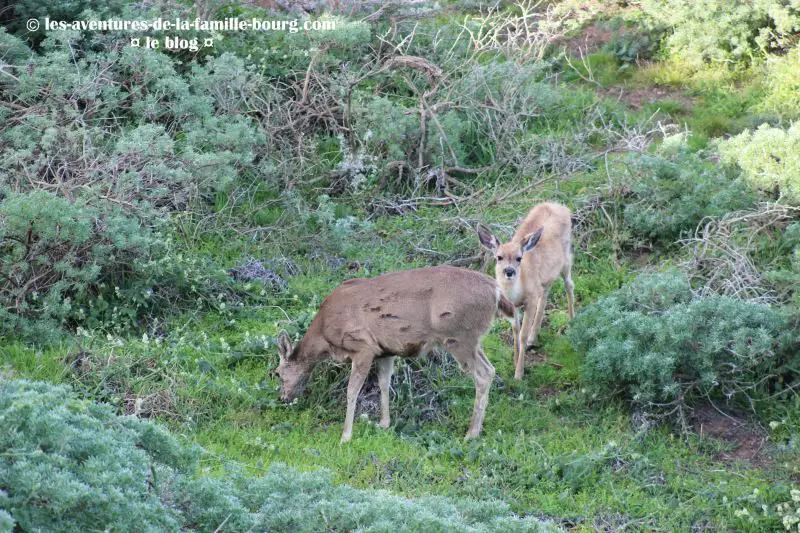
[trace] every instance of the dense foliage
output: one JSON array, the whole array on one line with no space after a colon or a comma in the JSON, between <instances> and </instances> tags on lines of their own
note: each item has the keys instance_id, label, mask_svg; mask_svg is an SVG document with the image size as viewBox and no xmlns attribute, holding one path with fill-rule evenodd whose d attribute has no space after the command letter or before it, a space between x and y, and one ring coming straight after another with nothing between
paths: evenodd
<instances>
[{"instance_id":1,"label":"dense foliage","mask_svg":"<svg viewBox=\"0 0 800 533\"><path fill-rule=\"evenodd\" d=\"M762 125L754 131L747 130L732 138L720 142L720 151L724 161L738 165L744 172L745 177L757 187L776 193L776 197L783 197L787 202L795 205L800 204L800 122L797 122L787 129L771 127L767 124Z\"/></svg>"},{"instance_id":2,"label":"dense foliage","mask_svg":"<svg viewBox=\"0 0 800 533\"><path fill-rule=\"evenodd\" d=\"M800 10L795 2L788 0L705 0L701 2L690 0L643 0L641 4L646 14L658 24L667 27L671 32L667 39L667 46L674 52L693 62L701 63L706 61L723 62L745 60L757 54L780 48L791 42L791 38L800 28Z\"/></svg>"},{"instance_id":3,"label":"dense foliage","mask_svg":"<svg viewBox=\"0 0 800 533\"><path fill-rule=\"evenodd\" d=\"M584 381L598 394L609 397L620 395L638 407L672 416L686 424L687 408L709 399L724 401L756 397L766 392L789 366L797 363L798 329L781 310L722 296L695 298L685 275L667 272L640 276L620 289L585 308L571 325L570 337L577 349L587 354L582 370Z\"/></svg>"},{"instance_id":4,"label":"dense foliage","mask_svg":"<svg viewBox=\"0 0 800 533\"><path fill-rule=\"evenodd\" d=\"M379 491L365 491L334 484L326 473L300 473L276 464L262 477L250 477L231 465L228 479L202 474L197 463L201 450L187 448L155 424L130 417L118 417L109 406L77 399L67 387L23 380L1 380L0 385L0 419L4 428L0 441L0 523L6 529L16 524L24 530L84 531L89 530L213 530L224 527L230 530L308 531L331 530L387 531L450 530L463 531L542 531L554 529L535 519L513 517L506 505L493 501L450 500L439 497L407 499Z\"/></svg>"},{"instance_id":5,"label":"dense foliage","mask_svg":"<svg viewBox=\"0 0 800 533\"><path fill-rule=\"evenodd\" d=\"M720 169L718 165L697 155L681 151L674 155L658 154L633 154L625 159L625 176L622 181L634 194L625 200L624 219L634 238L668 245L678 239L683 233L692 233L703 218L720 216L726 213L749 207L753 204L755 198L745 183Z\"/></svg>"},{"instance_id":6,"label":"dense foliage","mask_svg":"<svg viewBox=\"0 0 800 533\"><path fill-rule=\"evenodd\" d=\"M800 119L800 71L797 67L800 62L800 48L793 48L784 55L771 57L767 60L766 69L766 83L767 95L760 107L764 110L785 119L791 120Z\"/></svg>"},{"instance_id":7,"label":"dense foliage","mask_svg":"<svg viewBox=\"0 0 800 533\"><path fill-rule=\"evenodd\" d=\"M41 341L50 340L64 327L102 327L121 332L141 323L151 310L166 303L206 301L229 293L229 281L211 261L184 258L168 235L171 214L210 200L245 172L266 171L255 160L265 138L254 121L242 113L250 96L264 92L263 82L239 58L224 55L180 73L168 54L119 45L124 37L90 32L83 34L54 32L43 41L41 54L26 51L22 42L3 32L0 36L10 52L5 59L18 75L2 77L0 95L8 104L2 107L4 125L0 132L0 191L6 198L1 208L4 243L0 255L0 269L7 283L1 294L3 330Z\"/></svg>"}]
</instances>

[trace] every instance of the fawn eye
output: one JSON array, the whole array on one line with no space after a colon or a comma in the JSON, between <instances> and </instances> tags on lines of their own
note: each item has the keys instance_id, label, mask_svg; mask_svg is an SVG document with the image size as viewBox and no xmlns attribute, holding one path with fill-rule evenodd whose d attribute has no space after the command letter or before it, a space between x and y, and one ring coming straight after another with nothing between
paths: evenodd
<instances>
[{"instance_id":1,"label":"fawn eye","mask_svg":"<svg viewBox=\"0 0 800 533\"><path fill-rule=\"evenodd\" d=\"M497 258L498 261L502 261L503 258L502 255L498 255Z\"/></svg>"},{"instance_id":2,"label":"fawn eye","mask_svg":"<svg viewBox=\"0 0 800 533\"><path fill-rule=\"evenodd\" d=\"M517 257L516 260L517 262L521 262L522 257L520 256L521 257Z\"/></svg>"}]
</instances>

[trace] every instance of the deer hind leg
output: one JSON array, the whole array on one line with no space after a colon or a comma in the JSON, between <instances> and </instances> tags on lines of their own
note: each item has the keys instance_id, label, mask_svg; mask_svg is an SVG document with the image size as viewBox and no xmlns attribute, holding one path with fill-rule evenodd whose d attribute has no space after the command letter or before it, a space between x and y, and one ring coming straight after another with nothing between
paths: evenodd
<instances>
[{"instance_id":1,"label":"deer hind leg","mask_svg":"<svg viewBox=\"0 0 800 533\"><path fill-rule=\"evenodd\" d=\"M378 368L378 377L381 395L381 418L379 424L380 427L385 429L389 427L390 423L390 384L393 371L393 367L394 357L384 357L377 360Z\"/></svg>"},{"instance_id":2,"label":"deer hind leg","mask_svg":"<svg viewBox=\"0 0 800 533\"><path fill-rule=\"evenodd\" d=\"M569 319L573 319L575 317L574 296L574 285L571 274L572 260L572 254L568 252L566 256L567 257L567 261L562 271L562 275L567 295Z\"/></svg>"},{"instance_id":3,"label":"deer hind leg","mask_svg":"<svg viewBox=\"0 0 800 533\"><path fill-rule=\"evenodd\" d=\"M476 394L472 420L464 440L467 440L478 437L481 432L486 407L488 403L488 393L495 375L495 369L485 356L479 345L469 346L450 347L451 352L459 362L463 370L472 374L475 382Z\"/></svg>"},{"instance_id":4,"label":"deer hind leg","mask_svg":"<svg viewBox=\"0 0 800 533\"><path fill-rule=\"evenodd\" d=\"M361 354L356 354L353 358L351 373L348 384L347 395L347 406L346 415L343 433L341 439L342 444L351 440L357 399L369 371L373 358L371 355L366 357Z\"/></svg>"},{"instance_id":5,"label":"deer hind leg","mask_svg":"<svg viewBox=\"0 0 800 533\"><path fill-rule=\"evenodd\" d=\"M536 307L535 314L529 329L523 329L523 333L527 332L526 349L534 345L541 327L545 310L547 300L549 293L549 287L542 287Z\"/></svg>"}]
</instances>

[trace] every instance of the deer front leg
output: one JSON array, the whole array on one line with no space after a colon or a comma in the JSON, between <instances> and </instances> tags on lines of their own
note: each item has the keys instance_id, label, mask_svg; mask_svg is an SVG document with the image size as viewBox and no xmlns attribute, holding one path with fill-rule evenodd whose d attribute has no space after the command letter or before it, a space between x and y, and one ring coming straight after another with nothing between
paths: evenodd
<instances>
[{"instance_id":1,"label":"deer front leg","mask_svg":"<svg viewBox=\"0 0 800 533\"><path fill-rule=\"evenodd\" d=\"M381 393L381 417L379 426L385 429L389 427L390 423L390 385L393 368L394 357L386 357L378 359L378 373L379 385Z\"/></svg>"},{"instance_id":2,"label":"deer front leg","mask_svg":"<svg viewBox=\"0 0 800 533\"><path fill-rule=\"evenodd\" d=\"M574 283L571 276L571 271L568 267L563 274L564 283L567 295L568 305L568 312L570 320L574 319L575 315L574 298Z\"/></svg>"},{"instance_id":3,"label":"deer front leg","mask_svg":"<svg viewBox=\"0 0 800 533\"><path fill-rule=\"evenodd\" d=\"M515 309L513 322L512 327L513 358L514 366L516 368L518 363L517 362L519 357L522 357L521 353L520 344L521 340L520 331L521 326L520 315L521 311L519 309Z\"/></svg>"},{"instance_id":4,"label":"deer front leg","mask_svg":"<svg viewBox=\"0 0 800 533\"><path fill-rule=\"evenodd\" d=\"M521 380L524 374L525 355L527 346L525 341L527 332L529 332L534 318L535 318L535 310L538 305L538 302L531 302L536 305L526 306L520 332L519 333L519 356L516 362L515 373L514 379Z\"/></svg>"},{"instance_id":5,"label":"deer front leg","mask_svg":"<svg viewBox=\"0 0 800 533\"><path fill-rule=\"evenodd\" d=\"M523 332L528 332L526 344L526 348L534 345L535 343L540 329L544 314L547 300L549 293L549 287L542 287L536 310L535 317L529 330L523 330Z\"/></svg>"},{"instance_id":6,"label":"deer front leg","mask_svg":"<svg viewBox=\"0 0 800 533\"><path fill-rule=\"evenodd\" d=\"M341 442L345 443L351 440L356 405L358 396L369 371L373 357L357 354L353 358L351 373L349 380L347 394L347 410Z\"/></svg>"}]
</instances>

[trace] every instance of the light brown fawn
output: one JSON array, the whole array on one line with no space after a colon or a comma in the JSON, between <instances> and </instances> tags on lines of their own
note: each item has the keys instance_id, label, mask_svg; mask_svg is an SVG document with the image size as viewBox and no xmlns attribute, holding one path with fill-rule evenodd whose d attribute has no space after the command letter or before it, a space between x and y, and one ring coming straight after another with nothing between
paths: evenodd
<instances>
[{"instance_id":1,"label":"light brown fawn","mask_svg":"<svg viewBox=\"0 0 800 533\"><path fill-rule=\"evenodd\" d=\"M390 425L389 392L394 356L415 357L426 354L435 346L441 346L455 357L463 371L472 373L477 388L472 421L465 438L474 438L480 434L490 387L496 371L482 351L480 343L496 316L514 319L514 306L503 295L495 280L479 272L448 266L437 266L389 273L370 279L353 279L344 282L325 299L303 338L293 348L287 333L281 332L278 342L280 361L278 371L281 381L281 400L291 401L303 393L306 382L315 364L329 357L342 362L351 361L352 367L348 385L346 417L341 442L348 442L351 438L357 398L374 359L378 361L378 378L381 395L381 412L380 427L386 428Z\"/></svg>"},{"instance_id":2,"label":"light brown fawn","mask_svg":"<svg viewBox=\"0 0 800 533\"><path fill-rule=\"evenodd\" d=\"M542 321L550 287L559 275L563 277L568 301L568 311L570 319L574 318L574 286L571 276L572 259L571 242L571 215L568 207L550 202L537 205L529 212L509 242L501 245L498 240L485 226L479 225L478 234L480 242L496 256L495 276L506 297L517 307L524 307L524 318L520 327L519 313L515 314L513 331L515 378L522 379L524 372L525 351L535 343Z\"/></svg>"}]
</instances>

